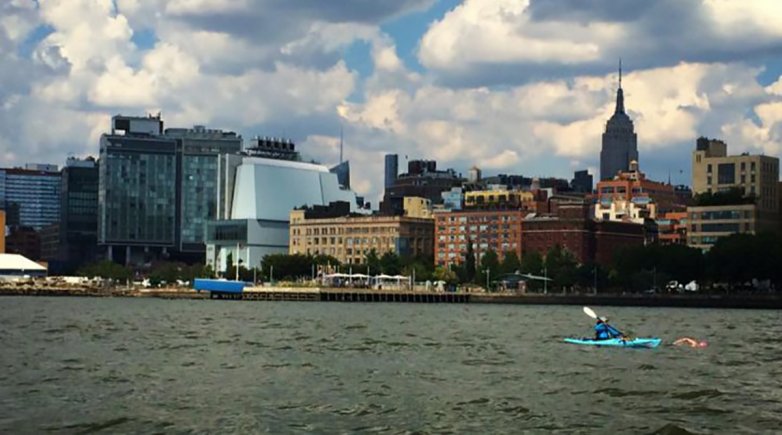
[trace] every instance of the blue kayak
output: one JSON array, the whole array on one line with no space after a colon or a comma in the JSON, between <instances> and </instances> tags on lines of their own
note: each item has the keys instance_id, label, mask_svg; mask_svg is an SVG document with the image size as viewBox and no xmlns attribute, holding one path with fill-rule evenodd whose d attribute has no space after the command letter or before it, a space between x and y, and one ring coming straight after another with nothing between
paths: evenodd
<instances>
[{"instance_id":1,"label":"blue kayak","mask_svg":"<svg viewBox=\"0 0 782 435\"><path fill-rule=\"evenodd\" d=\"M661 343L661 339L654 337L656 338L636 338L625 340L619 338L598 340L585 338L565 338L564 341L568 343L584 345L597 346L618 347L641 348L655 348Z\"/></svg>"}]
</instances>

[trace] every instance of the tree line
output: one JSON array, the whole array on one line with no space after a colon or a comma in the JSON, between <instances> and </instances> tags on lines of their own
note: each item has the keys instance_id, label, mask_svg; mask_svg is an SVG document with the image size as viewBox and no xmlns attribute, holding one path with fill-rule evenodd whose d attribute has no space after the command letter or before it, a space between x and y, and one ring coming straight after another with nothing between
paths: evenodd
<instances>
[{"instance_id":1,"label":"tree line","mask_svg":"<svg viewBox=\"0 0 782 435\"><path fill-rule=\"evenodd\" d=\"M320 274L332 272L415 276L417 281L440 280L453 284L485 286L488 278L490 290L495 290L502 281L513 275L532 275L549 278L545 285L542 279L525 278L528 291L541 291L545 286L551 291L603 292L663 290L669 281L685 284L695 280L703 288L733 291L761 288L779 288L782 283L782 237L774 233L761 235L737 234L719 239L708 252L683 245L649 245L625 248L616 252L610 265L579 263L572 253L557 244L544 253L529 252L520 257L513 251L500 254L490 250L477 257L470 242L461 262L447 267L435 266L433 257L400 256L392 252L380 254L373 250L367 254L362 264L342 264L336 257L325 255L279 254L267 255L257 267L249 268L242 264L235 265L229 254L227 271L219 275L232 280L237 274L242 281L298 281L312 279ZM189 265L181 263L159 262L143 274L109 261L84 266L78 273L83 276L107 278L122 282L147 278L152 285L181 281L191 283L194 278L218 276L212 269L201 264Z\"/></svg>"}]
</instances>

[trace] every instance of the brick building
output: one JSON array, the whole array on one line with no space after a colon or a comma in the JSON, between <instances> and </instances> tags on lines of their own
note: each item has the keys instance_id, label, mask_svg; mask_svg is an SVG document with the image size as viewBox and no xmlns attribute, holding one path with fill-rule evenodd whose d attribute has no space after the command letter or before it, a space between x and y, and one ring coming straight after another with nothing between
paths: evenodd
<instances>
[{"instance_id":1,"label":"brick building","mask_svg":"<svg viewBox=\"0 0 782 435\"><path fill-rule=\"evenodd\" d=\"M476 259L480 258L482 254L490 250L496 251L501 260L505 252L514 251L520 258L522 245L521 232L521 221L528 212L521 210L489 210L473 209L435 214L435 242L434 246L435 264L439 266L462 263L467 249L467 243L472 242Z\"/></svg>"},{"instance_id":2,"label":"brick building","mask_svg":"<svg viewBox=\"0 0 782 435\"><path fill-rule=\"evenodd\" d=\"M643 225L631 223L606 221L594 221L588 217L588 208L584 205L561 205L555 214L544 216L532 216L524 219L521 225L521 238L523 242L523 253L537 252L544 256L554 245L559 245L571 252L579 263L586 263L595 262L602 265L607 265L612 262L614 253L622 247L643 245L645 234Z\"/></svg>"},{"instance_id":3,"label":"brick building","mask_svg":"<svg viewBox=\"0 0 782 435\"><path fill-rule=\"evenodd\" d=\"M597 183L597 196L596 217L602 217L601 208L609 209L612 202L621 201L647 207L651 204L655 204L649 215L652 219L656 219L656 213L660 213L683 209L672 185L658 182L647 179L645 174L639 170L637 162L632 162L629 171L619 172L614 178Z\"/></svg>"},{"instance_id":4,"label":"brick building","mask_svg":"<svg viewBox=\"0 0 782 435\"><path fill-rule=\"evenodd\" d=\"M688 217L688 213L686 212L670 212L665 214L657 220L658 230L659 231L658 238L659 242L664 245L677 244L687 244Z\"/></svg>"},{"instance_id":5,"label":"brick building","mask_svg":"<svg viewBox=\"0 0 782 435\"><path fill-rule=\"evenodd\" d=\"M290 235L289 254L315 255L320 254L333 256L345 264L363 264L367 255L373 248L379 257L388 252L392 252L400 256L416 256L431 257L433 253L434 220L409 216L365 215L350 214L347 207L340 207L340 203L335 203L330 206L324 206L293 210L290 214Z\"/></svg>"},{"instance_id":6,"label":"brick building","mask_svg":"<svg viewBox=\"0 0 782 435\"><path fill-rule=\"evenodd\" d=\"M28 226L15 226L11 228L5 240L5 248L7 253L19 254L36 261L41 259L41 241L39 232L33 228Z\"/></svg>"}]
</instances>

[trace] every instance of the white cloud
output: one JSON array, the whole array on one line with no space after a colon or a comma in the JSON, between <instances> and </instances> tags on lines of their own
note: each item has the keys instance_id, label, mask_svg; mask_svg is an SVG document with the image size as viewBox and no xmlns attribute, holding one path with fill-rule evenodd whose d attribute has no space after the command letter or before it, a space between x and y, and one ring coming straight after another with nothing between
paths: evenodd
<instances>
[{"instance_id":1,"label":"white cloud","mask_svg":"<svg viewBox=\"0 0 782 435\"><path fill-rule=\"evenodd\" d=\"M61 163L67 153L97 153L97 140L114 113L137 114L161 111L168 127L201 124L238 131L248 137L256 134L294 137L303 153L329 164L338 161L338 127L343 126L355 190L376 202L382 191L383 153L438 159L438 166L464 170L475 163L486 171L569 177L573 169L596 168L602 130L614 109L616 78L611 66L622 51L638 59L624 80L627 109L635 122L643 164L670 155L677 165L688 159L693 140L700 135L724 137L733 151L779 153L782 133L782 79L764 88L756 82L760 67L734 60L743 52L774 52L782 27L776 3L752 2L737 11L733 2L652 1L630 12L608 1L468 0L432 24L420 41L419 58L425 70L413 70L397 52L397 42L380 30L379 21L429 4L429 0L377 3L352 0L324 6L321 1L117 0L41 0L38 11L23 0L13 0L0 6L0 167L36 160ZM370 45L371 76L362 78L343 61L345 49L357 40ZM32 49L30 58L20 57L18 48L40 22L54 30ZM142 31L151 31L156 40L152 46L136 47L133 36ZM664 31L666 27L683 25L681 34Z\"/></svg>"},{"instance_id":2,"label":"white cloud","mask_svg":"<svg viewBox=\"0 0 782 435\"><path fill-rule=\"evenodd\" d=\"M782 9L776 0L741 2L731 0L683 1L650 0L629 8L613 1L597 0L467 0L429 27L421 42L418 60L445 81L462 85L495 84L498 80L517 83L548 76L564 76L605 71L613 65L619 57L624 57L638 68L672 66L682 61L693 63L735 60L782 51Z\"/></svg>"}]
</instances>

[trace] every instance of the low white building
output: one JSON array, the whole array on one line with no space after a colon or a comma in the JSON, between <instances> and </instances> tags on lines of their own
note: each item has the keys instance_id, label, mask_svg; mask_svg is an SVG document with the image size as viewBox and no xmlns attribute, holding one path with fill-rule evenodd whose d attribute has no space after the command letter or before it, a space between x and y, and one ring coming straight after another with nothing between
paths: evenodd
<instances>
[{"instance_id":1,"label":"low white building","mask_svg":"<svg viewBox=\"0 0 782 435\"><path fill-rule=\"evenodd\" d=\"M319 205L327 205L331 202L344 201L351 204L351 211L358 212L355 192L340 188L336 174L329 171L326 166L304 162L249 156L225 155L220 158L218 198L218 220L208 222L206 232L206 264L218 271L226 271L228 264L228 256L231 255L233 264L239 263L246 268L259 267L264 256L271 254L287 254L289 247L289 212L296 207Z\"/></svg>"},{"instance_id":2,"label":"low white building","mask_svg":"<svg viewBox=\"0 0 782 435\"><path fill-rule=\"evenodd\" d=\"M47 275L47 268L21 255L15 254L4 254L0 254L0 276L23 276L38 277Z\"/></svg>"}]
</instances>

